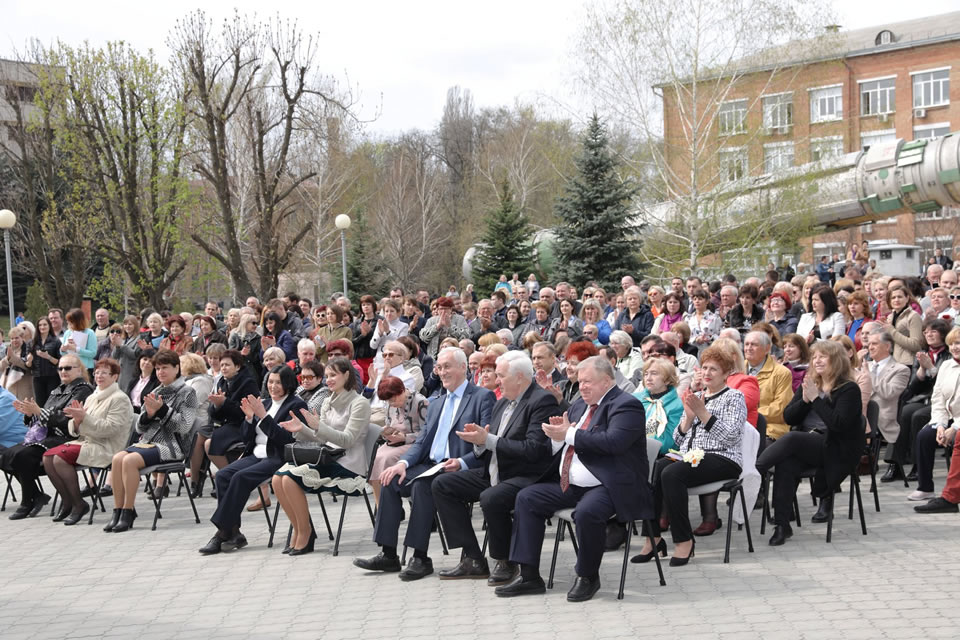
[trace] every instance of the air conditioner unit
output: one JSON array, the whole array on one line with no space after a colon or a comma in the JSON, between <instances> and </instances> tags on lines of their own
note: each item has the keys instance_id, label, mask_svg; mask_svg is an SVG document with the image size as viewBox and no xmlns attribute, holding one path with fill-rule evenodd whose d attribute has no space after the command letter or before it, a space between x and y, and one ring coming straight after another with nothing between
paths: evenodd
<instances>
[{"instance_id":1,"label":"air conditioner unit","mask_svg":"<svg viewBox=\"0 0 960 640\"><path fill-rule=\"evenodd\" d=\"M915 118L925 118L927 114L925 108L915 108L913 112Z\"/></svg>"}]
</instances>

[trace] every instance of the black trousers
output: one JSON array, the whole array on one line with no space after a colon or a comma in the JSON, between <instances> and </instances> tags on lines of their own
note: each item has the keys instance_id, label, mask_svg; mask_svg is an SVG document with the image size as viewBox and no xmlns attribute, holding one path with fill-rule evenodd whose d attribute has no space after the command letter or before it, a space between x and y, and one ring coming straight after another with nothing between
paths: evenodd
<instances>
[{"instance_id":1,"label":"black trousers","mask_svg":"<svg viewBox=\"0 0 960 640\"><path fill-rule=\"evenodd\" d=\"M33 381L33 385L35 393L35 400L40 407L44 406L51 393L61 383L57 374L52 376L34 376Z\"/></svg>"},{"instance_id":2,"label":"black trousers","mask_svg":"<svg viewBox=\"0 0 960 640\"><path fill-rule=\"evenodd\" d=\"M925 425L920 429L915 441L915 454L917 469L918 491L934 492L933 472L936 450L940 445L936 441L937 430L935 425Z\"/></svg>"},{"instance_id":3,"label":"black trousers","mask_svg":"<svg viewBox=\"0 0 960 640\"><path fill-rule=\"evenodd\" d=\"M387 485L382 487L374 532L374 541L382 547L390 547L394 548L398 547L399 528L403 513L402 498L411 497L413 504L404 540L405 545L419 551L426 553L428 549L435 512L432 485L443 473L411 482L409 478L414 478L431 467L433 463L415 465L407 469L406 478L401 485L396 477Z\"/></svg>"},{"instance_id":4,"label":"black trousers","mask_svg":"<svg viewBox=\"0 0 960 640\"><path fill-rule=\"evenodd\" d=\"M230 532L235 528L240 526L242 514L251 492L271 477L283 464L282 458L274 457L261 459L251 455L239 459L218 471L215 477L218 500L217 508L210 519L221 531Z\"/></svg>"},{"instance_id":5,"label":"black trousers","mask_svg":"<svg viewBox=\"0 0 960 640\"><path fill-rule=\"evenodd\" d=\"M742 470L740 466L728 458L715 454L707 453L697 467L665 457L658 460L655 465L653 482L655 509L655 514L660 514L665 510L669 518L672 539L675 544L691 540L693 535L688 506L689 497L688 488L713 482L738 478ZM654 517L648 522L654 537L660 537L659 517Z\"/></svg>"},{"instance_id":6,"label":"black trousers","mask_svg":"<svg viewBox=\"0 0 960 640\"><path fill-rule=\"evenodd\" d=\"M513 518L512 514L518 492L533 483L533 478L516 477L505 480L492 487L486 469L470 469L453 473L443 474L434 481L432 487L434 502L450 548L462 548L468 556L479 559L481 550L472 524L469 507L472 503L479 502L486 521L490 556L497 561L508 559Z\"/></svg>"},{"instance_id":7,"label":"black trousers","mask_svg":"<svg viewBox=\"0 0 960 640\"><path fill-rule=\"evenodd\" d=\"M567 508L575 508L573 515L579 547L576 569L577 576L597 577L604 550L607 522L615 513L615 508L608 491L603 485L587 488L571 485L565 493L557 482L531 484L519 492L516 499L514 521L509 558L512 561L539 569L540 559L546 522L556 511Z\"/></svg>"},{"instance_id":8,"label":"black trousers","mask_svg":"<svg viewBox=\"0 0 960 640\"><path fill-rule=\"evenodd\" d=\"M913 446L917 439L918 433L929 423L931 415L931 406L927 403L917 403L911 402L903 405L898 420L900 427L899 435L892 448L892 456L890 461L898 463L902 466L912 463L916 464L915 453Z\"/></svg>"},{"instance_id":9,"label":"black trousers","mask_svg":"<svg viewBox=\"0 0 960 640\"><path fill-rule=\"evenodd\" d=\"M13 474L21 484L22 497L20 505L29 506L39 494L37 482L42 466L42 459L45 449L38 445L27 445L19 444L11 447L4 452L5 470Z\"/></svg>"},{"instance_id":10,"label":"black trousers","mask_svg":"<svg viewBox=\"0 0 960 640\"><path fill-rule=\"evenodd\" d=\"M801 472L812 467L823 467L825 463L823 452L825 435L814 432L790 431L765 450L758 460L756 466L761 475L765 474L774 467L773 494L774 521L778 526L789 525L793 516L793 505Z\"/></svg>"}]
</instances>

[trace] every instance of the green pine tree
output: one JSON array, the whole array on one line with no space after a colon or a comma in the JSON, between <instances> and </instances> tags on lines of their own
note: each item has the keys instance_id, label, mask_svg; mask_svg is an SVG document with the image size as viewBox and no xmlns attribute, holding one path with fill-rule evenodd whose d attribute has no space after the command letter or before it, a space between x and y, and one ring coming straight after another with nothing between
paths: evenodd
<instances>
[{"instance_id":1,"label":"green pine tree","mask_svg":"<svg viewBox=\"0 0 960 640\"><path fill-rule=\"evenodd\" d=\"M631 204L638 188L635 184L622 180L618 172L619 164L610 149L605 129L595 113L590 121L583 143L583 150L574 160L578 172L567 184L564 195L558 200L555 211L560 222L557 226L554 250L557 262L553 274L553 280L565 280L579 288L592 279L609 291L618 289L621 277L626 274L637 275L641 265L637 252L639 247L638 228L632 221Z\"/></svg>"},{"instance_id":2,"label":"green pine tree","mask_svg":"<svg viewBox=\"0 0 960 640\"><path fill-rule=\"evenodd\" d=\"M382 271L377 268L380 263L379 250L370 232L363 212L358 212L354 218L347 239L347 280L349 297L354 301L354 305L359 309L359 297L368 294L379 300L385 292Z\"/></svg>"},{"instance_id":3,"label":"green pine tree","mask_svg":"<svg viewBox=\"0 0 960 640\"><path fill-rule=\"evenodd\" d=\"M532 243L533 231L526 216L517 206L508 182L504 180L501 190L498 207L490 212L486 219L486 229L481 239L479 248L474 259L473 277L476 288L481 294L491 292L496 285L501 274L506 274L508 278L515 272L522 275L531 272L533 265L533 248Z\"/></svg>"}]
</instances>

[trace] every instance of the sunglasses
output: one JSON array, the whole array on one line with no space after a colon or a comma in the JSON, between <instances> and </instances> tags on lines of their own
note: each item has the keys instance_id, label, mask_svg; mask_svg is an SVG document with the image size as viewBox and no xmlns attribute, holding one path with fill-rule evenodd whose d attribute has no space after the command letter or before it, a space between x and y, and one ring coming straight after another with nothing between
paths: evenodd
<instances>
[{"instance_id":1,"label":"sunglasses","mask_svg":"<svg viewBox=\"0 0 960 640\"><path fill-rule=\"evenodd\" d=\"M960 294L951 294L947 297L952 300L960 300Z\"/></svg>"},{"instance_id":2,"label":"sunglasses","mask_svg":"<svg viewBox=\"0 0 960 640\"><path fill-rule=\"evenodd\" d=\"M121 330L117 329L109 331L112 334L121 334L124 332Z\"/></svg>"},{"instance_id":3,"label":"sunglasses","mask_svg":"<svg viewBox=\"0 0 960 640\"><path fill-rule=\"evenodd\" d=\"M59 366L57 371L70 371L74 369L75 368L77 368L73 366Z\"/></svg>"},{"instance_id":4,"label":"sunglasses","mask_svg":"<svg viewBox=\"0 0 960 640\"><path fill-rule=\"evenodd\" d=\"M401 355L400 354L392 352L387 352L383 351L383 357L398 357Z\"/></svg>"}]
</instances>

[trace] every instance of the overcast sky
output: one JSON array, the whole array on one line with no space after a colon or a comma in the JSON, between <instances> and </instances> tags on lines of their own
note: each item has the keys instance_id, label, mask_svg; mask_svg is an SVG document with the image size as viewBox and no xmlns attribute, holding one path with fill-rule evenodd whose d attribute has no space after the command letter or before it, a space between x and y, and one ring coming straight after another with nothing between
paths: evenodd
<instances>
[{"instance_id":1,"label":"overcast sky","mask_svg":"<svg viewBox=\"0 0 960 640\"><path fill-rule=\"evenodd\" d=\"M58 38L73 45L85 41L98 46L109 40L125 40L139 48L154 48L163 59L168 55L164 39L176 20L202 4L214 19L230 15L234 9L267 17L263 7L279 7L283 18L296 18L307 31L319 33L322 42L318 58L325 70L359 88L361 117L370 118L380 113L368 129L385 135L412 128L430 129L439 121L447 89L455 84L471 90L477 107L541 101L561 110L575 107L571 85L572 43L584 13L584 0L484 0L480 2L457 2L432 0L343 2L289 0L279 4L240 0L134 2L114 0L0 0L0 57L11 57L33 36L48 44ZM835 3L843 28L857 28L948 12L960 8L959 0L929 0L915 4L901 0L839 0Z\"/></svg>"}]
</instances>

